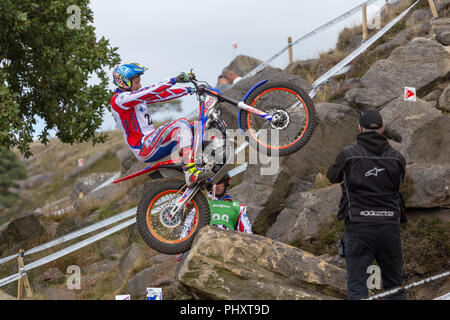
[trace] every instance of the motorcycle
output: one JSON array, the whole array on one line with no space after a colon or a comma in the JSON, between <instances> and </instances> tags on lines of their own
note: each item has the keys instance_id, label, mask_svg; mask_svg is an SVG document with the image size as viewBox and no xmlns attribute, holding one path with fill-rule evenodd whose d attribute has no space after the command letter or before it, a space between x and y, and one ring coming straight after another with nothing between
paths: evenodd
<instances>
[{"instance_id":1,"label":"motorcycle","mask_svg":"<svg viewBox=\"0 0 450 320\"><path fill-rule=\"evenodd\" d=\"M307 93L293 83L262 81L253 86L239 102L227 97L221 91L212 87L206 81L197 81L195 74L191 72L190 81L195 88L195 93L199 102L199 110L198 121L192 124L194 140L193 151L196 164L203 169L212 171L214 176L189 188L185 184L181 161L180 159L172 159L158 163L113 182L117 183L146 174L154 180L146 184L138 207L136 217L139 233L147 244L156 251L166 254L176 254L185 252L191 248L194 239L199 230L210 223L210 210L203 191L220 181L233 166L234 155L227 140L227 126L221 117L221 109L217 107L218 103L224 103L238 108L238 127L241 132L247 132L246 138L251 145L260 152L272 156L276 155L285 156L298 151L309 141L316 124L316 114L313 102ZM185 224L188 217L193 218L187 232ZM268 137L267 132L277 139ZM204 152L209 148L210 152Z\"/></svg>"}]
</instances>

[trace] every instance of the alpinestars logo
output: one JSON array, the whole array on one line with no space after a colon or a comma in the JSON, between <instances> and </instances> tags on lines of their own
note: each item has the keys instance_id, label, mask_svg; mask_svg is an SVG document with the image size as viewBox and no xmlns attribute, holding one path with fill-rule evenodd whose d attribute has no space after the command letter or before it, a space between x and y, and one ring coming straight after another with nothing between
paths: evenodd
<instances>
[{"instance_id":1,"label":"alpinestars logo","mask_svg":"<svg viewBox=\"0 0 450 320\"><path fill-rule=\"evenodd\" d=\"M385 170L385 168L381 168L379 169L376 167L370 170L365 173L365 176L368 177L372 175L374 176L378 176L378 173Z\"/></svg>"},{"instance_id":2,"label":"alpinestars logo","mask_svg":"<svg viewBox=\"0 0 450 320\"><path fill-rule=\"evenodd\" d=\"M390 211L383 211L365 210L367 211L362 211L361 210L360 215L365 216L394 216L394 212Z\"/></svg>"}]
</instances>

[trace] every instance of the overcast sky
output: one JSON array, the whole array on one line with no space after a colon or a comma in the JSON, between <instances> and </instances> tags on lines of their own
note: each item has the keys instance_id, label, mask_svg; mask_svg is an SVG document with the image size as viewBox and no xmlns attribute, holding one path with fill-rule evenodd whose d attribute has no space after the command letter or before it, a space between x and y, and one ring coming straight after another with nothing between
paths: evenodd
<instances>
[{"instance_id":1,"label":"overcast sky","mask_svg":"<svg viewBox=\"0 0 450 320\"><path fill-rule=\"evenodd\" d=\"M144 86L158 82L193 68L199 78L215 85L218 76L237 54L247 55L266 61L287 45L287 39L290 35L294 41L309 32L364 2L364 0L322 0L318 1L304 0L177 0L166 1L146 0L92 0L90 5L94 14L94 24L97 36L109 39L112 46L117 47L123 62L138 62L150 68L141 80ZM294 58L302 60L315 57L319 54L335 46L338 33L346 26L351 26L361 22L360 12L333 28L321 33L293 48ZM193 97L183 97L183 113L187 114L197 108ZM107 110L102 130L114 129L116 124ZM279 57L272 65L283 68L288 65L288 53ZM380 0L369 8L369 13L384 2ZM237 43L237 51L232 48L232 42ZM162 115L155 114L156 120ZM111 82L110 89L114 88Z\"/></svg>"}]
</instances>

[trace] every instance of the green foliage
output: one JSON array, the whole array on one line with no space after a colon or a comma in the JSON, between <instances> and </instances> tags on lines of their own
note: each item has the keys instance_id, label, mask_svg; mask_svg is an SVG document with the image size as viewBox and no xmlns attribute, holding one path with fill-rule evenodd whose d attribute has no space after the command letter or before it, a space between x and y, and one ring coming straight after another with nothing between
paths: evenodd
<instances>
[{"instance_id":1,"label":"green foliage","mask_svg":"<svg viewBox=\"0 0 450 320\"><path fill-rule=\"evenodd\" d=\"M6 207L10 207L17 201L18 196L8 190L12 187L17 187L16 181L26 178L26 169L21 163L17 156L13 152L8 149L4 147L0 146L0 204Z\"/></svg>"},{"instance_id":2,"label":"green foliage","mask_svg":"<svg viewBox=\"0 0 450 320\"><path fill-rule=\"evenodd\" d=\"M0 145L11 148L17 146L26 157L31 155L29 145L33 137L33 126L38 116L47 123L39 139L44 143L48 143L48 134L51 129L56 129L56 135L62 142L72 144L86 141L105 142L107 134L96 135L95 131L101 126L103 113L111 95L107 87L108 80L104 68L116 66L120 61L116 48L111 48L108 41L103 37L97 40L92 22L94 15L88 6L89 0L53 0L49 1L37 0L5 0L0 2L0 10L2 17L0 33ZM69 28L72 12L66 13L70 5L77 5L80 9L80 28ZM96 84L88 83L90 78L98 79Z\"/></svg>"}]
</instances>

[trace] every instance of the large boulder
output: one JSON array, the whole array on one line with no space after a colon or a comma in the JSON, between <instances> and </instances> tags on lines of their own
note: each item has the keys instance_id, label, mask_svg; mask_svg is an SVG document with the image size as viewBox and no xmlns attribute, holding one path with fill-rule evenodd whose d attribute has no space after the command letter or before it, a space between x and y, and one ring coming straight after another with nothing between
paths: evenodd
<instances>
[{"instance_id":1,"label":"large boulder","mask_svg":"<svg viewBox=\"0 0 450 320\"><path fill-rule=\"evenodd\" d=\"M163 296L165 300L165 296L173 285L175 277L175 271L178 264L174 256L165 255L164 257L160 256L156 256L149 261L152 265L139 272L130 278L127 285L128 291L133 298L141 299L145 297L147 288L162 288Z\"/></svg>"},{"instance_id":2,"label":"large boulder","mask_svg":"<svg viewBox=\"0 0 450 320\"><path fill-rule=\"evenodd\" d=\"M406 27L409 28L413 28L421 24L426 23L432 18L432 14L430 9L426 8L427 9L421 9L413 11L406 21Z\"/></svg>"},{"instance_id":3,"label":"large boulder","mask_svg":"<svg viewBox=\"0 0 450 320\"><path fill-rule=\"evenodd\" d=\"M384 107L380 112L386 125L387 134L396 140L401 142L401 147L399 151L405 156L407 163L424 164L434 163L439 164L449 164L449 157L444 150L450 150L450 142L448 138L450 134L450 117L433 107L432 103L419 99L415 102L404 101L403 97L399 97Z\"/></svg>"},{"instance_id":4,"label":"large boulder","mask_svg":"<svg viewBox=\"0 0 450 320\"><path fill-rule=\"evenodd\" d=\"M120 276L122 279L126 279L135 268L142 264L145 258L144 257L137 243L132 243L132 245L128 248L120 259L119 264Z\"/></svg>"},{"instance_id":5,"label":"large boulder","mask_svg":"<svg viewBox=\"0 0 450 320\"><path fill-rule=\"evenodd\" d=\"M360 113L348 106L334 103L317 103L315 107L318 119L318 123L311 138L305 146L299 151L282 159L281 163L283 167L289 172L290 176L297 180L302 179L310 175L326 169L331 165L342 148L354 142L358 131L357 126Z\"/></svg>"},{"instance_id":6,"label":"large boulder","mask_svg":"<svg viewBox=\"0 0 450 320\"><path fill-rule=\"evenodd\" d=\"M333 213L337 213L340 197L341 199L341 189L340 185L334 185L329 187L291 194L286 201L286 205L277 218L276 222L267 231L266 236L272 239L288 243L299 238L306 240L316 235L320 224L331 221Z\"/></svg>"},{"instance_id":7,"label":"large boulder","mask_svg":"<svg viewBox=\"0 0 450 320\"><path fill-rule=\"evenodd\" d=\"M87 176L77 179L72 189L70 197L72 201L76 200L79 196L81 192L84 195L88 193L110 178L115 174L113 173L92 173Z\"/></svg>"},{"instance_id":8,"label":"large boulder","mask_svg":"<svg viewBox=\"0 0 450 320\"><path fill-rule=\"evenodd\" d=\"M354 142L357 132L358 112L349 106L332 103L318 103L316 107L318 119L318 124L309 142L298 152L280 159L279 166L274 175L261 175L261 165L250 165L244 174L242 183L230 190L230 195L237 200L248 206L248 214L255 232L263 235L275 221L277 216L283 209L283 205L290 192L293 185L313 174L327 169L334 161L337 155L342 148Z\"/></svg>"},{"instance_id":9,"label":"large boulder","mask_svg":"<svg viewBox=\"0 0 450 320\"><path fill-rule=\"evenodd\" d=\"M434 33L436 37L436 40L442 44L442 45L446 46L450 45L450 18L440 18L442 19L433 20L431 23L431 27L432 33Z\"/></svg>"},{"instance_id":10,"label":"large boulder","mask_svg":"<svg viewBox=\"0 0 450 320\"><path fill-rule=\"evenodd\" d=\"M177 281L184 291L188 291L197 299L263 300L267 299L288 300L317 300L343 298L346 296L346 271L298 248L260 236L231 231L222 230L211 226L203 227L198 234L191 250L181 263L175 275Z\"/></svg>"},{"instance_id":11,"label":"large boulder","mask_svg":"<svg viewBox=\"0 0 450 320\"><path fill-rule=\"evenodd\" d=\"M445 166L434 164L425 164L423 165L409 165L406 169L406 175L403 187L403 192L405 196L406 204L407 208L423 208L446 207L450 207L450 165Z\"/></svg>"},{"instance_id":12,"label":"large boulder","mask_svg":"<svg viewBox=\"0 0 450 320\"><path fill-rule=\"evenodd\" d=\"M34 212L25 212L20 214L12 220L0 234L0 256L5 256L6 254L17 253L19 249L25 249L23 250L31 249L33 245L37 245L40 240L47 235L45 228L40 220L40 216Z\"/></svg>"},{"instance_id":13,"label":"large boulder","mask_svg":"<svg viewBox=\"0 0 450 320\"><path fill-rule=\"evenodd\" d=\"M229 194L236 200L247 206L247 214L253 227L254 232L260 234L264 234L267 229L275 220L277 215L281 210L281 205L291 190L292 182L289 175L284 168L279 167L276 174L264 176L260 174L261 167L257 165L249 165L243 177L243 182L229 191Z\"/></svg>"},{"instance_id":14,"label":"large boulder","mask_svg":"<svg viewBox=\"0 0 450 320\"><path fill-rule=\"evenodd\" d=\"M35 188L38 186L42 188L43 187L49 184L54 175L52 173L46 172L42 172L44 173L38 173L28 177L28 178L24 180L19 182L20 187L23 188L30 189Z\"/></svg>"},{"instance_id":15,"label":"large boulder","mask_svg":"<svg viewBox=\"0 0 450 320\"><path fill-rule=\"evenodd\" d=\"M224 68L223 73L225 73L225 71L230 70L234 71L237 75L242 77L251 71L255 68L262 63L262 61L258 59L251 57L243 55L238 55L228 66Z\"/></svg>"},{"instance_id":16,"label":"large boulder","mask_svg":"<svg viewBox=\"0 0 450 320\"><path fill-rule=\"evenodd\" d=\"M415 87L419 94L424 90L437 81L446 77L450 71L450 55L443 45L436 41L423 38L415 38L406 45L395 49L388 59L382 59L377 61L366 73L361 79L361 88L350 89L346 94L345 101L349 104L360 109L373 108L379 108L403 94L404 87Z\"/></svg>"}]
</instances>

